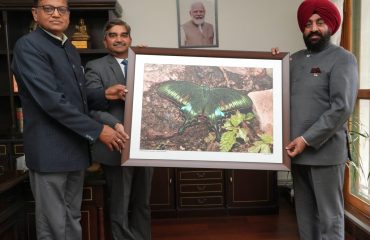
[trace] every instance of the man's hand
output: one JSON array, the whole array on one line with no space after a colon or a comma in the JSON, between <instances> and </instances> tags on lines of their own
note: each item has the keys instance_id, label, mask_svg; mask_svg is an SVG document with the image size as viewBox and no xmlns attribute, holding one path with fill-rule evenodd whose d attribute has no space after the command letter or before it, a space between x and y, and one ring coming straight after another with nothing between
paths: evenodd
<instances>
[{"instance_id":1,"label":"man's hand","mask_svg":"<svg viewBox=\"0 0 370 240\"><path fill-rule=\"evenodd\" d=\"M279 50L279 48L277 47L273 47L275 48L271 48L271 53L274 55L276 55L280 53Z\"/></svg>"},{"instance_id":2,"label":"man's hand","mask_svg":"<svg viewBox=\"0 0 370 240\"><path fill-rule=\"evenodd\" d=\"M129 137L127 133L125 132L124 127L121 123L117 123L114 127L117 132L124 138L127 140L128 138L129 140Z\"/></svg>"},{"instance_id":3,"label":"man's hand","mask_svg":"<svg viewBox=\"0 0 370 240\"><path fill-rule=\"evenodd\" d=\"M105 95L106 99L111 100L119 100L117 99L125 100L125 95L128 91L126 88L126 86L121 84L117 84L110 87L105 90Z\"/></svg>"},{"instance_id":4,"label":"man's hand","mask_svg":"<svg viewBox=\"0 0 370 240\"><path fill-rule=\"evenodd\" d=\"M301 153L305 149L307 145L301 136L299 137L298 137L288 144L285 148L289 157L293 158L294 157Z\"/></svg>"},{"instance_id":5,"label":"man's hand","mask_svg":"<svg viewBox=\"0 0 370 240\"><path fill-rule=\"evenodd\" d=\"M103 129L99 136L99 140L103 142L111 151L116 150L121 152L124 149L125 145L126 140L127 142L128 136L126 133L126 137L117 131L116 131L107 125L105 125L104 124Z\"/></svg>"}]
</instances>

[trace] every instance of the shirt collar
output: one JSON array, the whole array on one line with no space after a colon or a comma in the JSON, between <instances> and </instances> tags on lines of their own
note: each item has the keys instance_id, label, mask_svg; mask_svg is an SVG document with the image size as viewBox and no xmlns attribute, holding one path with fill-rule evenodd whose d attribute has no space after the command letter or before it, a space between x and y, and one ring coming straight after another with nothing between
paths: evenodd
<instances>
[{"instance_id":1,"label":"shirt collar","mask_svg":"<svg viewBox=\"0 0 370 240\"><path fill-rule=\"evenodd\" d=\"M114 57L119 64L124 60L127 60L127 58L120 58Z\"/></svg>"},{"instance_id":2,"label":"shirt collar","mask_svg":"<svg viewBox=\"0 0 370 240\"><path fill-rule=\"evenodd\" d=\"M66 41L67 41L68 37L63 33L63 38L60 38L60 37L53 34L41 27L40 27L42 30L52 37L62 42L62 44L63 46Z\"/></svg>"}]
</instances>

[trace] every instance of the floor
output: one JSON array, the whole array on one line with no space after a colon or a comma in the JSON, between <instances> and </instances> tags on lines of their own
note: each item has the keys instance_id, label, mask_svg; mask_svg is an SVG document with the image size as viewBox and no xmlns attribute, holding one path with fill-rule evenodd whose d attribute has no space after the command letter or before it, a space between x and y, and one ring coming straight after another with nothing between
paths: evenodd
<instances>
[{"instance_id":1,"label":"floor","mask_svg":"<svg viewBox=\"0 0 370 240\"><path fill-rule=\"evenodd\" d=\"M152 240L238 240L252 240L256 239L261 240L299 240L294 210L293 206L285 199L281 198L280 203L279 214L269 215L234 216L214 217L179 218L163 219L152 219ZM353 240L355 239L346 235L346 240Z\"/></svg>"},{"instance_id":2,"label":"floor","mask_svg":"<svg viewBox=\"0 0 370 240\"><path fill-rule=\"evenodd\" d=\"M236 240L248 239L273 240L295 240L299 239L298 235L296 222L293 207L285 200L280 203L280 213L272 215L244 216L207 217L187 218L163 219L152 219L152 240L223 240L227 239Z\"/></svg>"}]
</instances>

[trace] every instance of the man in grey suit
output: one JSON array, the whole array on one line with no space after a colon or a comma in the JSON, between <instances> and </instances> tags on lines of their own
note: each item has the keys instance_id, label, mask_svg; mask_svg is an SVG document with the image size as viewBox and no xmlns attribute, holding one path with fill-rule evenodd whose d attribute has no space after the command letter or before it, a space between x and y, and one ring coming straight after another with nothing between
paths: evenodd
<instances>
[{"instance_id":1,"label":"man in grey suit","mask_svg":"<svg viewBox=\"0 0 370 240\"><path fill-rule=\"evenodd\" d=\"M149 205L153 168L145 167L131 167L121 166L121 156L119 153L110 151L98 141L94 146L93 156L94 160L101 163L104 171L110 198L110 217L113 239L118 240L147 240L151 238L150 205ZM126 84L126 78L125 71L127 68L128 49L131 45L132 40L131 35L131 28L127 23L119 19L114 19L107 22L105 27L104 44L110 54L98 59L88 62L86 66L86 79L88 88L107 88L116 84ZM90 114L99 122L106 124L119 131L123 132L124 128L122 124L124 116L124 102L121 100L111 101L108 111L91 111Z\"/></svg>"},{"instance_id":2,"label":"man in grey suit","mask_svg":"<svg viewBox=\"0 0 370 240\"><path fill-rule=\"evenodd\" d=\"M108 126L91 119L88 115L88 104L91 96L97 105L103 106L105 101L103 89L94 89L97 91L86 91L85 80L79 54L63 32L67 29L69 22L69 8L66 0L35 0L32 10L33 17L38 26L36 30L22 37L17 41L13 53L12 69L19 87L19 92L24 114L24 132L23 137L26 162L29 171L30 183L35 202L35 218L37 239L50 240L82 239L82 234L80 222L81 216L80 210L82 198L82 191L84 180L84 172L91 162L90 155L90 144L99 138L109 149L123 150L125 138ZM106 93L111 90L107 89Z\"/></svg>"},{"instance_id":3,"label":"man in grey suit","mask_svg":"<svg viewBox=\"0 0 370 240\"><path fill-rule=\"evenodd\" d=\"M290 73L291 97L291 141L286 147L286 151L292 159L292 171L296 212L300 236L304 240L344 240L344 212L343 187L345 163L349 158L348 154L347 121L354 108L358 86L358 72L356 59L352 54L341 47L336 46L330 43L330 38L339 28L341 21L340 13L335 5L328 0L305 0L299 7L297 15L299 24L307 49L299 51L291 56Z\"/></svg>"}]
</instances>

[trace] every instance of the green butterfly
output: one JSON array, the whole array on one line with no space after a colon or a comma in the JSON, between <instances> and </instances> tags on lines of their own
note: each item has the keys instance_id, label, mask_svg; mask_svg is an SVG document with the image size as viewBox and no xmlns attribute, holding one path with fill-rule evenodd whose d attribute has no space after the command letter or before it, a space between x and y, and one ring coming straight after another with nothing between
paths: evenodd
<instances>
[{"instance_id":1,"label":"green butterfly","mask_svg":"<svg viewBox=\"0 0 370 240\"><path fill-rule=\"evenodd\" d=\"M252 107L252 100L243 92L229 88L216 88L200 85L186 81L177 81L171 80L159 84L157 91L160 96L171 101L178 106L183 115L184 119L185 119L183 125L179 128L178 133L182 134L188 127L198 122L198 118L205 118L211 129L215 131L217 139L220 140L220 129L218 125L219 120L223 119L229 112L244 109L248 109Z\"/></svg>"}]
</instances>

